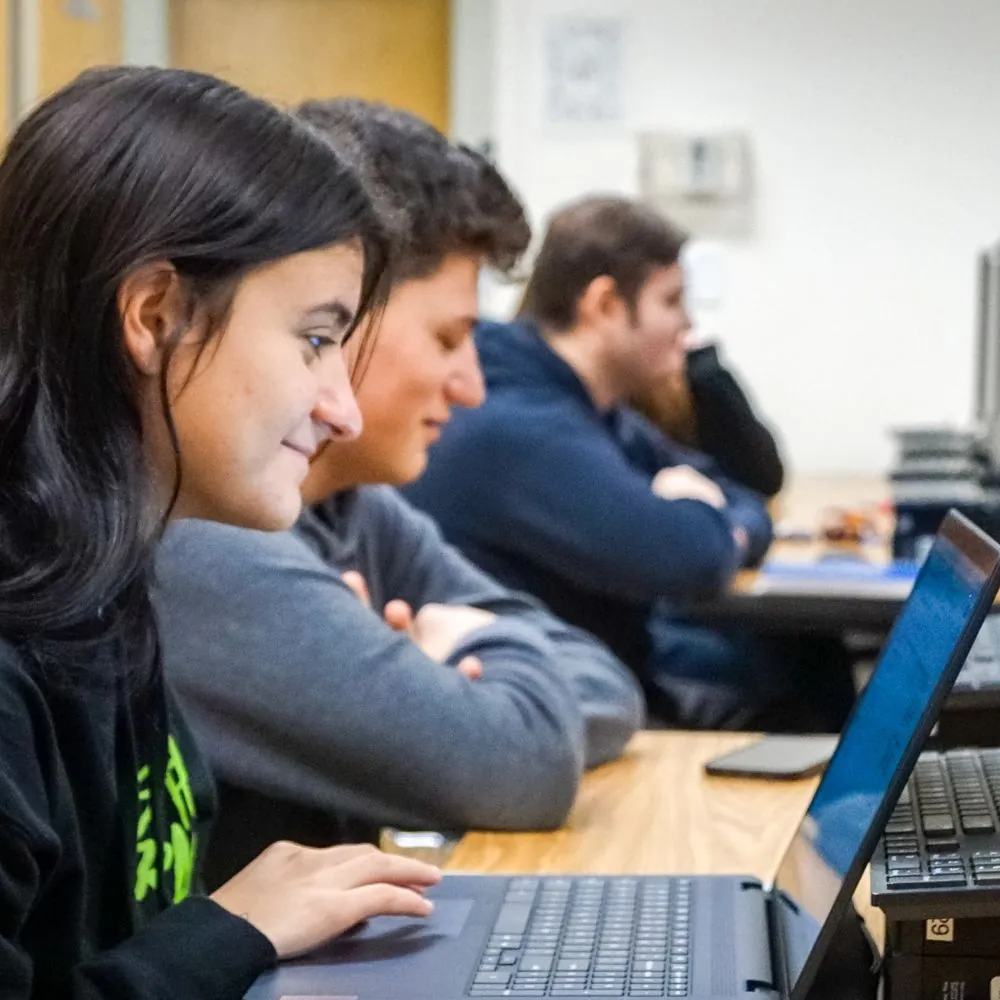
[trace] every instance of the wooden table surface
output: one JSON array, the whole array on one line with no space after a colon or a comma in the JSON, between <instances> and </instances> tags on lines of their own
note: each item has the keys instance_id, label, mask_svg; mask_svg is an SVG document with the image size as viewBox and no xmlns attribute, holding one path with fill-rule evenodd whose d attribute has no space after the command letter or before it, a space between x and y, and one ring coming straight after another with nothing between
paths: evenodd
<instances>
[{"instance_id":1,"label":"wooden table surface","mask_svg":"<svg viewBox=\"0 0 1000 1000\"><path fill-rule=\"evenodd\" d=\"M701 623L718 628L747 628L762 633L800 634L806 631L834 635L860 631L873 635L885 635L911 590L912 578L881 572L891 561L891 517L884 506L889 494L888 481L877 476L859 477L803 477L793 481L771 507L780 534L768 553L765 571L749 570L738 573L727 591L685 606L686 612ZM816 534L830 508L843 508L865 512L877 528L875 536L863 544L835 543L819 540ZM800 572L794 564L816 566L815 572ZM829 573L816 564L834 558ZM792 572L781 572L777 566L792 567ZM806 532L812 540L801 540Z\"/></svg>"},{"instance_id":2,"label":"wooden table surface","mask_svg":"<svg viewBox=\"0 0 1000 1000\"><path fill-rule=\"evenodd\" d=\"M819 526L825 511L831 508L844 508L869 512L883 529L891 526L885 519L884 505L892 498L890 484L887 476L875 474L838 475L793 475L772 505L772 513L776 522L784 528L813 531Z\"/></svg>"},{"instance_id":3,"label":"wooden table surface","mask_svg":"<svg viewBox=\"0 0 1000 1000\"><path fill-rule=\"evenodd\" d=\"M816 779L773 781L709 777L702 772L705 761L757 738L753 734L668 732L637 733L623 758L587 774L566 826L554 832L513 834L472 832L465 835L451 854L446 867L454 871L521 874L747 874L770 880L816 786ZM815 529L824 506L876 507L889 493L884 477L851 477L811 477L794 480L779 502L781 522ZM870 906L868 880L865 876L854 899L879 942L882 938L881 914ZM780 557L814 558L816 549L782 544Z\"/></svg>"},{"instance_id":4,"label":"wooden table surface","mask_svg":"<svg viewBox=\"0 0 1000 1000\"><path fill-rule=\"evenodd\" d=\"M551 833L467 833L447 861L447 870L499 874L747 874L770 880L815 788L816 779L777 781L707 777L702 770L705 761L757 738L751 734L647 731L636 735L623 758L587 774L567 825ZM871 911L866 877L854 898L880 941L882 937L878 911Z\"/></svg>"},{"instance_id":5,"label":"wooden table surface","mask_svg":"<svg viewBox=\"0 0 1000 1000\"><path fill-rule=\"evenodd\" d=\"M832 508L843 508L867 512L875 523L879 533L877 539L863 545L839 544L816 540L806 542L781 540L775 541L768 554L769 560L785 563L811 563L826 556L845 556L878 565L886 565L891 559L892 518L883 509L890 496L889 483L883 476L812 476L795 478L775 501L772 513L780 530L816 533L823 520L824 512ZM760 578L757 572L749 571L738 575L733 585L736 592L752 592Z\"/></svg>"}]
</instances>

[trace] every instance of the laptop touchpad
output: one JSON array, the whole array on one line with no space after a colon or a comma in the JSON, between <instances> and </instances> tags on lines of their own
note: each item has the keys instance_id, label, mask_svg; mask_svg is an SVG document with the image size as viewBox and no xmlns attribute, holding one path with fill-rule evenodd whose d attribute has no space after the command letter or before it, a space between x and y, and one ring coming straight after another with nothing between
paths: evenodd
<instances>
[{"instance_id":1,"label":"laptop touchpad","mask_svg":"<svg viewBox=\"0 0 1000 1000\"><path fill-rule=\"evenodd\" d=\"M435 900L435 909L429 917L386 916L374 917L299 961L305 964L339 964L368 963L396 959L422 952L446 939L457 938L461 933L472 911L475 900L471 898L446 898Z\"/></svg>"},{"instance_id":2,"label":"laptop touchpad","mask_svg":"<svg viewBox=\"0 0 1000 1000\"><path fill-rule=\"evenodd\" d=\"M282 964L262 977L248 995L255 1000L275 1000L280 996L320 998L331 996L356 1000L451 1000L464 994L477 966L480 952L488 938L508 881L503 878L467 878L447 877L428 894L436 908L427 919L390 916L375 917L308 956Z\"/></svg>"},{"instance_id":3,"label":"laptop touchpad","mask_svg":"<svg viewBox=\"0 0 1000 1000\"><path fill-rule=\"evenodd\" d=\"M426 918L387 916L373 918L339 939L342 944L351 941L369 941L421 937L457 937L462 931L472 910L474 900L470 898L436 899L434 911Z\"/></svg>"}]
</instances>

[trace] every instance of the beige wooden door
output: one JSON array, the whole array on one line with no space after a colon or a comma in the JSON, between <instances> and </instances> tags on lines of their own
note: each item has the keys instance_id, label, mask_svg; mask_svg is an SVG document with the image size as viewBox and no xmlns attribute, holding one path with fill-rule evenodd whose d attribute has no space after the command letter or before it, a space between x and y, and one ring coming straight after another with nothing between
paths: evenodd
<instances>
[{"instance_id":1,"label":"beige wooden door","mask_svg":"<svg viewBox=\"0 0 1000 1000\"><path fill-rule=\"evenodd\" d=\"M305 99L349 95L375 99L412 110L446 132L448 124L449 42L449 0L171 0L171 63L176 66L211 72L286 106Z\"/></svg>"},{"instance_id":2,"label":"beige wooden door","mask_svg":"<svg viewBox=\"0 0 1000 1000\"><path fill-rule=\"evenodd\" d=\"M38 37L39 41L38 64L38 96L43 99L72 79L86 68L120 63L122 58L122 0L89 0L85 3L70 4L63 0L38 0Z\"/></svg>"},{"instance_id":3,"label":"beige wooden door","mask_svg":"<svg viewBox=\"0 0 1000 1000\"><path fill-rule=\"evenodd\" d=\"M11 55L9 27L10 15L9 0L0 0L0 144L6 136L10 128L9 104L11 97L13 66Z\"/></svg>"}]
</instances>

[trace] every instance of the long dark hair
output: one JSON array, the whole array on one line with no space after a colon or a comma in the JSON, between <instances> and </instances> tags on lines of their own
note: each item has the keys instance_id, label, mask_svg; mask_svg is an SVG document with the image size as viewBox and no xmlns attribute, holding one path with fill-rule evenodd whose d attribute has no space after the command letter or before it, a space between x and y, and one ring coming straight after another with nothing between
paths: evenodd
<instances>
[{"instance_id":1,"label":"long dark hair","mask_svg":"<svg viewBox=\"0 0 1000 1000\"><path fill-rule=\"evenodd\" d=\"M125 349L116 297L123 278L156 259L172 263L188 293L190 308L209 306L216 317L225 313L240 280L252 269L295 253L355 240L365 253L360 318L383 299L388 245L378 216L354 171L308 127L263 101L211 76L176 70L117 68L87 72L40 106L14 133L0 168L0 635L29 648L42 662L65 661L109 638L121 640L136 666L152 669L156 639L149 598L152 558L163 512L154 508L151 475L144 456L135 370Z\"/></svg>"}]
</instances>

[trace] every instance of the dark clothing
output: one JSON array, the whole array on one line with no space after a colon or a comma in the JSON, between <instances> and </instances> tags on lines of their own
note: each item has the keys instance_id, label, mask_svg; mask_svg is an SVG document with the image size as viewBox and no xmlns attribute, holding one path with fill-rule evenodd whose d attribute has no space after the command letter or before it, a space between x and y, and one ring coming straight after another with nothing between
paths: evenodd
<instances>
[{"instance_id":1,"label":"dark clothing","mask_svg":"<svg viewBox=\"0 0 1000 1000\"><path fill-rule=\"evenodd\" d=\"M839 732L855 701L851 657L839 636L776 634L757 635L744 629L717 630L676 616L670 608L659 608L648 618L653 652L644 669L651 712L663 719L694 729L748 729L772 732Z\"/></svg>"},{"instance_id":2,"label":"dark clothing","mask_svg":"<svg viewBox=\"0 0 1000 1000\"><path fill-rule=\"evenodd\" d=\"M745 393L729 371L722 364L715 344L690 351L687 356L686 375L693 405L698 448L715 460L724 474L765 496L774 496L781 490L784 480L784 469L775 439L768 429L756 416Z\"/></svg>"},{"instance_id":3,"label":"dark clothing","mask_svg":"<svg viewBox=\"0 0 1000 1000\"><path fill-rule=\"evenodd\" d=\"M100 653L87 677L72 680L41 669L25 652L0 640L0 958L0 996L20 1000L121 1000L183 997L187 1000L237 1000L276 958L271 944L254 928L205 897L191 897L199 848L213 804L212 784L177 714L169 710L162 684L141 695L116 676L113 648Z\"/></svg>"},{"instance_id":4,"label":"dark clothing","mask_svg":"<svg viewBox=\"0 0 1000 1000\"><path fill-rule=\"evenodd\" d=\"M634 669L641 669L650 649L646 618L658 598L686 599L719 590L741 564L759 560L771 541L771 524L760 496L724 478L707 458L674 445L634 411L623 407L600 413L579 377L545 342L531 324L481 324L476 337L488 388L488 400L482 408L455 413L434 450L427 473L406 490L407 497L438 519L447 538L508 585L535 593L561 617L593 632ZM663 467L691 464L720 484L728 503L723 511L693 499L665 500L651 490L652 479ZM736 526L745 529L750 547L741 554L732 534Z\"/></svg>"},{"instance_id":5,"label":"dark clothing","mask_svg":"<svg viewBox=\"0 0 1000 1000\"><path fill-rule=\"evenodd\" d=\"M476 337L488 389L487 401L479 410L456 413L432 453L428 472L404 492L439 521L446 538L504 583L537 594L563 619L593 632L636 672L646 688L652 713L671 722L709 728L753 726L771 707L781 705L791 728L835 727L842 719L842 705L829 723L809 710L796 715L794 705L811 701L797 674L799 666L784 656L779 643L709 631L679 618L678 605L726 586L734 570L761 560L771 540L771 525L761 496L727 478L709 458L672 443L646 420L625 406L599 412L583 382L528 322L480 325ZM692 499L666 500L653 493L652 480L661 469L683 464L693 466L720 486L728 504L721 510ZM744 552L733 541L735 528L742 528L749 542Z\"/></svg>"}]
</instances>

